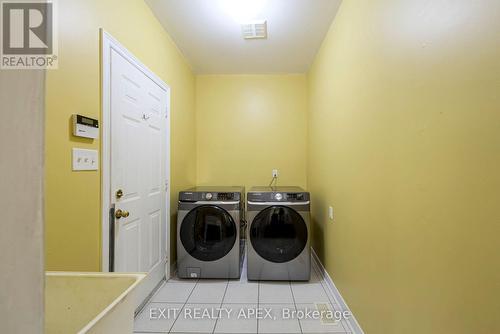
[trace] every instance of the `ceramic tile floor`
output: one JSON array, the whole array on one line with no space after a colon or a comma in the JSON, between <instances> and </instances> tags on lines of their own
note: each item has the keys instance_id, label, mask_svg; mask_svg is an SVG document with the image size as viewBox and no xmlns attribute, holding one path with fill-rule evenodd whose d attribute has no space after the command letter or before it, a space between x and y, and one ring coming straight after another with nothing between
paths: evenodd
<instances>
[{"instance_id":1,"label":"ceramic tile floor","mask_svg":"<svg viewBox=\"0 0 500 334\"><path fill-rule=\"evenodd\" d=\"M162 285L135 319L135 333L225 333L229 334L246 333L303 333L310 334L333 333L355 333L349 320L336 321L330 318L298 317L286 317L287 313L319 310L344 311L328 288L315 265L313 265L311 280L307 282L277 282L261 281L257 282L247 281L245 269L240 280L186 280L175 278L169 280ZM252 315L247 312L258 309L263 313L259 316Z\"/></svg>"}]
</instances>

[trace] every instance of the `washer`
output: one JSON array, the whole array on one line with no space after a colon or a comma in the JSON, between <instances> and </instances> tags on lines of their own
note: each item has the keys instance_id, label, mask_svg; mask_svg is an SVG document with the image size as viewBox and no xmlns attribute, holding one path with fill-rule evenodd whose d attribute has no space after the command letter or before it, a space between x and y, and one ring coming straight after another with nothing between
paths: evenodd
<instances>
[{"instance_id":1,"label":"washer","mask_svg":"<svg viewBox=\"0 0 500 334\"><path fill-rule=\"evenodd\" d=\"M178 217L177 222L177 257L178 277L183 278L239 278L243 261L244 249L244 243L242 239L244 226L245 187L195 187L179 193Z\"/></svg>"},{"instance_id":2,"label":"washer","mask_svg":"<svg viewBox=\"0 0 500 334\"><path fill-rule=\"evenodd\" d=\"M247 219L249 223L247 240L249 239L248 245L247 274L249 280L291 280L306 281L310 279L310 194L299 187L252 187L247 195Z\"/></svg>"}]
</instances>

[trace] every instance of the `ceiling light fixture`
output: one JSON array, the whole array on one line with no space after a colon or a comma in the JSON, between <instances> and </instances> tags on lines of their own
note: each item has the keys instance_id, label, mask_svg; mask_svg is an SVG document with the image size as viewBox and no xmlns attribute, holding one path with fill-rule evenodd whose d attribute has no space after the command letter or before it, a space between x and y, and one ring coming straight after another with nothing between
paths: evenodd
<instances>
[{"instance_id":1,"label":"ceiling light fixture","mask_svg":"<svg viewBox=\"0 0 500 334\"><path fill-rule=\"evenodd\" d=\"M262 9L265 7L267 0L219 0L220 7L224 12L233 18L236 22L241 23L249 21L256 19L256 16L261 14Z\"/></svg>"}]
</instances>

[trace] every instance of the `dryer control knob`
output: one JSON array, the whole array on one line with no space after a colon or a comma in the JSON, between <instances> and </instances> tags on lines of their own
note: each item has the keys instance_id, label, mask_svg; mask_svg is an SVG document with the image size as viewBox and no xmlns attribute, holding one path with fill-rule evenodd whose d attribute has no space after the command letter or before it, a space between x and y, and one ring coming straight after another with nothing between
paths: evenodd
<instances>
[{"instance_id":1,"label":"dryer control knob","mask_svg":"<svg viewBox=\"0 0 500 334\"><path fill-rule=\"evenodd\" d=\"M211 193L206 193L205 197L207 200L211 200L213 196Z\"/></svg>"},{"instance_id":2,"label":"dryer control knob","mask_svg":"<svg viewBox=\"0 0 500 334\"><path fill-rule=\"evenodd\" d=\"M282 200L283 196L281 193L276 193L275 195L275 199L279 201Z\"/></svg>"}]
</instances>

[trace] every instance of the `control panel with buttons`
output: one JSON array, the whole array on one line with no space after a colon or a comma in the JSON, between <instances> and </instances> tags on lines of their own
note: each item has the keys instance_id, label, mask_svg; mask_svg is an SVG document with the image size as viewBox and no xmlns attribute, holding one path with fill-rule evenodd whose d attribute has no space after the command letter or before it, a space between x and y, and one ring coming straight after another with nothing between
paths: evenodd
<instances>
[{"instance_id":1,"label":"control panel with buttons","mask_svg":"<svg viewBox=\"0 0 500 334\"><path fill-rule=\"evenodd\" d=\"M235 188L235 192L221 192L209 190L207 191L204 190L205 187L198 187L196 188L192 188L185 191L179 192L179 201L185 202L208 201L214 202L219 201L240 201L243 188L239 187L225 187L228 188Z\"/></svg>"},{"instance_id":2,"label":"control panel with buttons","mask_svg":"<svg viewBox=\"0 0 500 334\"><path fill-rule=\"evenodd\" d=\"M304 202L309 201L310 196L308 192L276 192L272 191L268 192L263 192L257 191L259 192L249 192L248 197L249 201L264 202Z\"/></svg>"}]
</instances>

